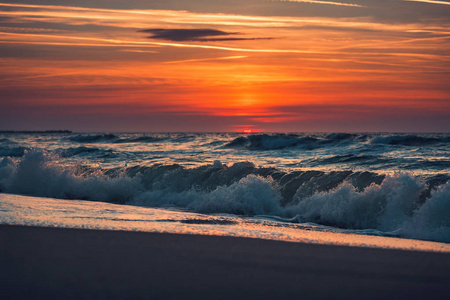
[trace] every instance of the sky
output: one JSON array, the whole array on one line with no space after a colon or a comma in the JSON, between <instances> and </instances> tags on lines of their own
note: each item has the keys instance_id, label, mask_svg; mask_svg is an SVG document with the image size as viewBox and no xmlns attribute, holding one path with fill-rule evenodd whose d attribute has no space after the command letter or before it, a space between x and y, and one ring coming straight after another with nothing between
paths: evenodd
<instances>
[{"instance_id":1,"label":"sky","mask_svg":"<svg viewBox=\"0 0 450 300\"><path fill-rule=\"evenodd\" d=\"M450 1L406 0L331 0L327 1L273 0L126 0L66 0L0 1L0 130L63 130L98 132L403 132L450 132Z\"/></svg>"}]
</instances>

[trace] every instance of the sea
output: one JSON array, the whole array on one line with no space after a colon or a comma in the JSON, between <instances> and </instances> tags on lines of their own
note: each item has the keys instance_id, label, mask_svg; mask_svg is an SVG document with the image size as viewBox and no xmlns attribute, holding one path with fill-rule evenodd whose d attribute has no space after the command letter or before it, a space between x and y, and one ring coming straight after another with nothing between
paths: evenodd
<instances>
[{"instance_id":1,"label":"sea","mask_svg":"<svg viewBox=\"0 0 450 300\"><path fill-rule=\"evenodd\" d=\"M205 216L190 223L227 225L229 218L254 222L272 222L270 226L309 228L331 232L381 236L450 243L450 133L199 133L78 133L67 131L47 131L43 132L0 132L0 193L59 199L64 200L57 211L64 216L64 205L68 206L67 201L83 201L120 205L134 210L161 209L168 213L187 212ZM11 203L20 202L19 197L8 204L3 203L2 213L14 209ZM11 223L13 213L9 212L8 221L0 212L0 223Z\"/></svg>"}]
</instances>

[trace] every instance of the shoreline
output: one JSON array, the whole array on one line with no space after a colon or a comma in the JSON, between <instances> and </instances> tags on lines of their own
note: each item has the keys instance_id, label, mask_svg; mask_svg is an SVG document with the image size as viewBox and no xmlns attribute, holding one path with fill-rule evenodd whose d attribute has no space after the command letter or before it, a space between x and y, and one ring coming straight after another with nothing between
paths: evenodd
<instances>
[{"instance_id":1,"label":"shoreline","mask_svg":"<svg viewBox=\"0 0 450 300\"><path fill-rule=\"evenodd\" d=\"M300 243L233 237L97 230L0 225L0 250L2 293L12 299L127 299L289 299L299 297L306 299L422 299L442 299L447 293L450 276L450 254L440 253Z\"/></svg>"},{"instance_id":2,"label":"shoreline","mask_svg":"<svg viewBox=\"0 0 450 300\"><path fill-rule=\"evenodd\" d=\"M157 208L153 208L130 205L122 205L96 201L68 200L5 194L0 193L0 224L66 228L75 228L97 230L116 230L179 234L189 234L219 236L230 236L305 243L324 244L409 250L414 251L450 252L450 244L430 241L338 231L324 227L298 223L286 223L260 218L246 218L230 215L213 215Z\"/></svg>"}]
</instances>

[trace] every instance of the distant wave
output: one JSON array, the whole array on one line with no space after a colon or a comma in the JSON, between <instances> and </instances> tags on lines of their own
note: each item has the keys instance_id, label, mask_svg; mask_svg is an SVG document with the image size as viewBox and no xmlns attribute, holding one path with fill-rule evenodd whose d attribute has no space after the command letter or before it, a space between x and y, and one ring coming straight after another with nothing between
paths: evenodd
<instances>
[{"instance_id":1,"label":"distant wave","mask_svg":"<svg viewBox=\"0 0 450 300\"><path fill-rule=\"evenodd\" d=\"M364 155L344 154L346 155L341 155L333 156L328 158L316 159L317 163L331 164L352 162L353 163L357 162L365 164L369 163L374 164L382 162L386 162L386 159L381 159L380 157L373 155Z\"/></svg>"},{"instance_id":2,"label":"distant wave","mask_svg":"<svg viewBox=\"0 0 450 300\"><path fill-rule=\"evenodd\" d=\"M119 137L113 134L98 134L94 135L79 135L67 138L69 140L73 142L84 143L94 143L107 142L111 142L119 139Z\"/></svg>"},{"instance_id":3,"label":"distant wave","mask_svg":"<svg viewBox=\"0 0 450 300\"><path fill-rule=\"evenodd\" d=\"M323 147L327 147L344 143L358 142L365 141L368 137L365 135L361 135L345 133L332 133L325 135L310 135L288 134L263 134L244 136L238 137L224 146L226 148L230 148L254 150L258 150L262 151L267 150L278 150L288 148L299 148L307 150L311 150Z\"/></svg>"},{"instance_id":4,"label":"distant wave","mask_svg":"<svg viewBox=\"0 0 450 300\"><path fill-rule=\"evenodd\" d=\"M389 135L367 134L332 133L324 135L317 134L315 135L305 134L261 134L238 137L228 143L223 147L227 148L242 149L263 151L268 150L277 150L289 148L300 148L306 150L311 150L319 148L339 145L340 146L355 143L363 144L368 143L372 145L390 145L413 146L426 146L441 143L450 143L450 137L447 135L434 136L426 135Z\"/></svg>"},{"instance_id":5,"label":"distant wave","mask_svg":"<svg viewBox=\"0 0 450 300\"><path fill-rule=\"evenodd\" d=\"M168 134L166 135L159 134L151 135L137 135L121 137L117 135L113 134L86 134L88 135L82 134L74 136L68 138L71 142L84 143L111 143L115 144L130 143L153 143L158 142L169 141L175 143L182 143L192 141L197 137L194 135L176 135L176 134L172 136Z\"/></svg>"},{"instance_id":6,"label":"distant wave","mask_svg":"<svg viewBox=\"0 0 450 300\"><path fill-rule=\"evenodd\" d=\"M349 229L375 229L390 235L450 242L450 192L449 175L440 175L426 180L406 174L386 175L369 172L337 171L332 172L308 171L283 172L273 168L259 168L249 162L239 162L229 166L217 161L213 164L191 169L176 165L135 166L123 169L93 170L86 168L65 168L55 163L50 155L40 151L26 151L21 159L4 158L0 163L0 191L11 193L67 199L81 199L157 207L177 207L204 213L229 213L248 216L265 215L287 218L301 222L312 222Z\"/></svg>"},{"instance_id":7,"label":"distant wave","mask_svg":"<svg viewBox=\"0 0 450 300\"><path fill-rule=\"evenodd\" d=\"M404 146L421 146L440 143L450 143L450 137L431 137L416 135L390 135L388 136L379 136L372 139L371 143L374 144L399 145Z\"/></svg>"},{"instance_id":8,"label":"distant wave","mask_svg":"<svg viewBox=\"0 0 450 300\"><path fill-rule=\"evenodd\" d=\"M365 139L367 136L363 134L362 135L358 134L342 133L330 133L325 136L325 139L332 140L348 140L361 139Z\"/></svg>"},{"instance_id":9,"label":"distant wave","mask_svg":"<svg viewBox=\"0 0 450 300\"><path fill-rule=\"evenodd\" d=\"M292 134L276 134L272 135L264 134L258 135L250 135L246 137L243 136L235 138L235 139L224 146L226 148L232 148L254 150L276 150L293 147L302 146L306 148L312 149L318 147L317 142L318 144L319 139L317 138L308 136L304 137Z\"/></svg>"},{"instance_id":10,"label":"distant wave","mask_svg":"<svg viewBox=\"0 0 450 300\"><path fill-rule=\"evenodd\" d=\"M167 140L167 138L162 137L144 136L138 136L140 137L135 137L119 139L120 140L115 141L115 143L150 143L159 142Z\"/></svg>"},{"instance_id":11,"label":"distant wave","mask_svg":"<svg viewBox=\"0 0 450 300\"><path fill-rule=\"evenodd\" d=\"M23 130L18 130L20 131L12 130L0 130L0 134L35 134L39 135L46 134L71 134L72 132L73 131L67 130Z\"/></svg>"},{"instance_id":12,"label":"distant wave","mask_svg":"<svg viewBox=\"0 0 450 300\"><path fill-rule=\"evenodd\" d=\"M79 135L67 138L71 141L79 143L113 143L117 144L126 143L151 143L164 141L168 139L167 137L153 136L138 136L126 137L122 138L116 135L112 134L99 134L93 135L90 134L86 135Z\"/></svg>"}]
</instances>

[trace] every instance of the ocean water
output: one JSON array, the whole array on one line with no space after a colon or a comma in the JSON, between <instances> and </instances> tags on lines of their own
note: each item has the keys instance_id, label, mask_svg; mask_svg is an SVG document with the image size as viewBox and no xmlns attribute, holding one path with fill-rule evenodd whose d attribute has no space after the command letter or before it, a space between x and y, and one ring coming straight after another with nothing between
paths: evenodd
<instances>
[{"instance_id":1,"label":"ocean water","mask_svg":"<svg viewBox=\"0 0 450 300\"><path fill-rule=\"evenodd\" d=\"M334 133L253 134L221 133L72 133L68 132L24 133L0 133L0 192L5 193L64 199L99 201L129 205L136 207L166 208L212 215L232 215L243 218L270 219L283 226L287 224L316 224L335 231L446 242L450 243L450 134Z\"/></svg>"}]
</instances>

